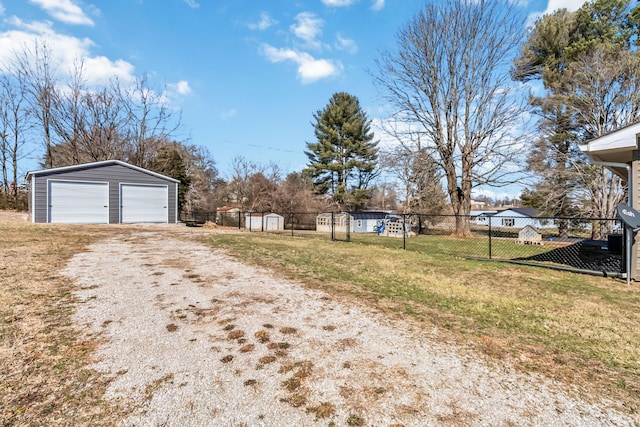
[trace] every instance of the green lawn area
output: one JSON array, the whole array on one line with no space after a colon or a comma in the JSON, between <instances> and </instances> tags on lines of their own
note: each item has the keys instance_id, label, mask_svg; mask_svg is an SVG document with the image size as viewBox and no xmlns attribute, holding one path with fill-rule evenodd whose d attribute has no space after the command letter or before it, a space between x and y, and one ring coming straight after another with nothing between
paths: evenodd
<instances>
[{"instance_id":1,"label":"green lawn area","mask_svg":"<svg viewBox=\"0 0 640 427\"><path fill-rule=\"evenodd\" d=\"M380 237L372 235L352 235L352 242L331 242L329 236L315 233L288 235L244 233L240 234L213 234L205 240L211 246L224 248L245 262L258 264L314 287L364 302L392 315L419 321L427 331L437 327L446 339L453 339L473 347L490 358L509 359L523 370L540 372L577 386L586 392L620 399L626 409L635 411L640 401L640 289L635 283L628 287L624 281L511 264L468 260L467 256L486 254L487 238L460 239L444 236L427 236L407 239L411 250L402 250L402 239ZM495 252L512 250L513 241L494 239ZM518 245L520 249L533 255L549 249L544 246Z\"/></svg>"}]
</instances>

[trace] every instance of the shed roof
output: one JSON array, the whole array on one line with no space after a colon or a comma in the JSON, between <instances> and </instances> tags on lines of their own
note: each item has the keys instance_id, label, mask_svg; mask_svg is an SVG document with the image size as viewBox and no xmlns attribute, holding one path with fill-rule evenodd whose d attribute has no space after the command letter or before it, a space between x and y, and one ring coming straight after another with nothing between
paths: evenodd
<instances>
[{"instance_id":1,"label":"shed roof","mask_svg":"<svg viewBox=\"0 0 640 427\"><path fill-rule=\"evenodd\" d=\"M355 219L359 220L374 219L384 219L390 213L379 211L359 211L357 212L351 212L351 216Z\"/></svg>"},{"instance_id":2,"label":"shed roof","mask_svg":"<svg viewBox=\"0 0 640 427\"><path fill-rule=\"evenodd\" d=\"M283 218L283 216L279 214L271 212L248 212L244 214L246 215L244 216L255 217L263 217L274 216L278 217Z\"/></svg>"},{"instance_id":3,"label":"shed roof","mask_svg":"<svg viewBox=\"0 0 640 427\"><path fill-rule=\"evenodd\" d=\"M104 160L106 161L101 161L53 168L31 171L26 174L27 180L31 176L47 173L56 173L72 171L76 170L111 165L115 164L164 179L169 181L178 183L178 180L158 173L153 171L129 164L119 160Z\"/></svg>"}]
</instances>

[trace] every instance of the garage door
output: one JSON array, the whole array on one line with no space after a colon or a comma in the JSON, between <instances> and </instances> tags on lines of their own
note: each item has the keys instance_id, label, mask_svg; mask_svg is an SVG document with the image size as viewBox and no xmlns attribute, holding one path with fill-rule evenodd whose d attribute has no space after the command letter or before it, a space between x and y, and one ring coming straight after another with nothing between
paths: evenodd
<instances>
[{"instance_id":1,"label":"garage door","mask_svg":"<svg viewBox=\"0 0 640 427\"><path fill-rule=\"evenodd\" d=\"M109 223L109 210L108 183L92 182L83 182L49 181L49 201L48 205L49 217L49 222L54 223Z\"/></svg>"},{"instance_id":2,"label":"garage door","mask_svg":"<svg viewBox=\"0 0 640 427\"><path fill-rule=\"evenodd\" d=\"M168 223L168 186L121 184L121 222L126 223Z\"/></svg>"}]
</instances>

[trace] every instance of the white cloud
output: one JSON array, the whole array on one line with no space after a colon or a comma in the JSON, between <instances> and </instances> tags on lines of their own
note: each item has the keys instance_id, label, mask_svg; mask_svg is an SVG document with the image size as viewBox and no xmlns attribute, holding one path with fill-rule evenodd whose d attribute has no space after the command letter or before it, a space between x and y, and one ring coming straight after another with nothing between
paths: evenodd
<instances>
[{"instance_id":1,"label":"white cloud","mask_svg":"<svg viewBox=\"0 0 640 427\"><path fill-rule=\"evenodd\" d=\"M266 56L271 62L275 63L287 61L292 61L298 65L298 76L303 83L311 83L326 78L335 76L340 74L342 70L342 66L340 63L325 59L316 59L308 53L290 49L280 49L266 44L262 46L262 54Z\"/></svg>"},{"instance_id":2,"label":"white cloud","mask_svg":"<svg viewBox=\"0 0 640 427\"><path fill-rule=\"evenodd\" d=\"M543 13L544 14L551 13L559 9L565 8L570 11L574 11L580 8L587 0L549 0L547 8Z\"/></svg>"},{"instance_id":3,"label":"white cloud","mask_svg":"<svg viewBox=\"0 0 640 427\"><path fill-rule=\"evenodd\" d=\"M371 9L375 11L378 11L383 9L385 5L385 0L373 0L373 3Z\"/></svg>"},{"instance_id":4,"label":"white cloud","mask_svg":"<svg viewBox=\"0 0 640 427\"><path fill-rule=\"evenodd\" d=\"M575 11L581 7L587 0L549 0L547 4L547 8L542 12L537 12L531 13L528 17L526 22L527 26L531 26L535 24L536 20L544 15L550 14L560 9L566 9L571 12L571 11Z\"/></svg>"},{"instance_id":5,"label":"white cloud","mask_svg":"<svg viewBox=\"0 0 640 427\"><path fill-rule=\"evenodd\" d=\"M336 41L335 45L338 50L342 50L347 51L352 54L357 52L358 48L357 44L354 40L345 38L338 32L336 36Z\"/></svg>"},{"instance_id":6,"label":"white cloud","mask_svg":"<svg viewBox=\"0 0 640 427\"><path fill-rule=\"evenodd\" d=\"M181 80L177 83L170 83L169 86L171 89L180 95L187 95L191 94L191 86L189 86L189 82L185 80Z\"/></svg>"},{"instance_id":7,"label":"white cloud","mask_svg":"<svg viewBox=\"0 0 640 427\"><path fill-rule=\"evenodd\" d=\"M39 5L44 10L49 13L50 16L64 23L76 25L87 25L92 26L96 24L84 13L82 9L70 0L30 0L30 2Z\"/></svg>"},{"instance_id":8,"label":"white cloud","mask_svg":"<svg viewBox=\"0 0 640 427\"><path fill-rule=\"evenodd\" d=\"M356 0L322 0L322 3L327 6L332 7L340 7L349 6L354 3L355 3Z\"/></svg>"},{"instance_id":9,"label":"white cloud","mask_svg":"<svg viewBox=\"0 0 640 427\"><path fill-rule=\"evenodd\" d=\"M265 12L262 12L261 15L260 19L261 20L256 23L252 23L248 24L248 27L253 30L258 30L262 31L265 30L274 25L277 24L277 21L271 18L269 14Z\"/></svg>"},{"instance_id":10,"label":"white cloud","mask_svg":"<svg viewBox=\"0 0 640 427\"><path fill-rule=\"evenodd\" d=\"M292 32L298 37L305 41L310 45L316 47L320 45L316 38L322 34L322 26L324 25L324 21L311 12L300 12L295 18L298 23L290 26Z\"/></svg>"},{"instance_id":11,"label":"white cloud","mask_svg":"<svg viewBox=\"0 0 640 427\"><path fill-rule=\"evenodd\" d=\"M200 4L195 0L184 0L185 3L190 7L194 9L196 9L200 7Z\"/></svg>"},{"instance_id":12,"label":"white cloud","mask_svg":"<svg viewBox=\"0 0 640 427\"><path fill-rule=\"evenodd\" d=\"M4 15L5 11L6 10L4 6L0 3L0 15Z\"/></svg>"},{"instance_id":13,"label":"white cloud","mask_svg":"<svg viewBox=\"0 0 640 427\"><path fill-rule=\"evenodd\" d=\"M115 77L124 82L128 82L133 80L133 75L135 68L131 63L123 60L119 60L113 61L104 56L88 57L87 55L84 59L85 71L88 83L94 85L101 85L107 83L111 78ZM66 61L73 61L73 58L69 57Z\"/></svg>"},{"instance_id":14,"label":"white cloud","mask_svg":"<svg viewBox=\"0 0 640 427\"><path fill-rule=\"evenodd\" d=\"M221 113L220 114L220 118L225 120L230 119L236 116L237 112L238 111L234 108L231 108L231 109L224 111Z\"/></svg>"},{"instance_id":15,"label":"white cloud","mask_svg":"<svg viewBox=\"0 0 640 427\"><path fill-rule=\"evenodd\" d=\"M56 33L52 28L52 22L25 22L16 17L12 17L6 21L16 29L0 32L0 63L8 65L16 53L32 50L37 43L40 47L46 46L49 51L52 69L58 73L54 76L60 80L65 80L68 76L68 72L74 68L74 64L79 60L84 64L84 73L88 85L100 85L108 83L111 78L115 76L123 82L133 81L134 66L129 62L122 60L113 61L103 56L97 56L90 54L94 44L89 38L78 38Z\"/></svg>"}]
</instances>

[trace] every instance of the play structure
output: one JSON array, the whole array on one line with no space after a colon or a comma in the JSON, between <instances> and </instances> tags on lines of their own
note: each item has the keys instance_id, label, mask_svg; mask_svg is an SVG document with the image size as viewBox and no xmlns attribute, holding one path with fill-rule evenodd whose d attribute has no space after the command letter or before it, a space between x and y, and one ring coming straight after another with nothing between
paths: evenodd
<instances>
[{"instance_id":1,"label":"play structure","mask_svg":"<svg viewBox=\"0 0 640 427\"><path fill-rule=\"evenodd\" d=\"M404 219L400 217L392 215L388 215L388 216L381 220L379 220L376 226L376 231L379 236L396 237L410 237L410 224L406 223Z\"/></svg>"}]
</instances>

